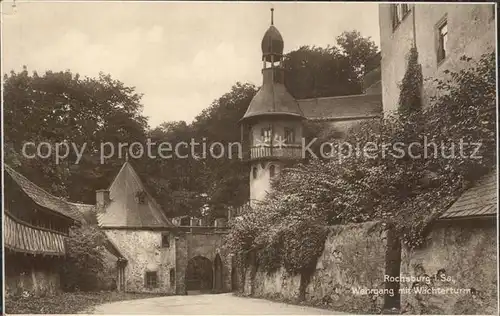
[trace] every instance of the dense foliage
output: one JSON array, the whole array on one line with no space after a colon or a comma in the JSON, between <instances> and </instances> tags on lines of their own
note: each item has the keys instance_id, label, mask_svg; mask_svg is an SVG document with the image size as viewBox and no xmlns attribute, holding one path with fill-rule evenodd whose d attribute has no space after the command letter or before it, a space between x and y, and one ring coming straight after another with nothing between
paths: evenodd
<instances>
[{"instance_id":1,"label":"dense foliage","mask_svg":"<svg viewBox=\"0 0 500 316\"><path fill-rule=\"evenodd\" d=\"M109 142L113 143L143 141L145 136L146 120L142 115L141 95L108 75L101 74L98 78L81 77L68 71L62 72L47 72L42 75L36 73L30 74L26 68L18 73L12 72L4 77L3 95L4 99L4 138L5 160L29 179L55 195L77 201L93 203L96 189L106 188L124 160L116 157L100 165L98 152L102 143ZM46 142L51 144L51 151L55 150L55 144L63 141L76 144L80 150L85 143L86 148L80 161L76 164L77 156L72 149L67 158L57 164L53 156L46 159L37 157L28 159L22 155L23 145L27 142ZM35 149L30 147L27 151L31 155Z\"/></svg>"},{"instance_id":2,"label":"dense foliage","mask_svg":"<svg viewBox=\"0 0 500 316\"><path fill-rule=\"evenodd\" d=\"M416 47L412 47L407 58L408 60L406 71L400 86L400 92L399 105L398 109L402 114L406 114L421 110L422 104L421 96L422 90L423 78L421 66L418 62L418 53Z\"/></svg>"},{"instance_id":3,"label":"dense foliage","mask_svg":"<svg viewBox=\"0 0 500 316\"><path fill-rule=\"evenodd\" d=\"M297 99L303 99L317 97L324 97L359 94L363 91L363 74L378 66L375 57L378 51L377 47L371 39L362 37L360 33L356 31L343 32L336 39L336 45L324 48L303 46L286 54L284 60L284 66L286 70L285 84L292 95Z\"/></svg>"},{"instance_id":4,"label":"dense foliage","mask_svg":"<svg viewBox=\"0 0 500 316\"><path fill-rule=\"evenodd\" d=\"M302 273L315 264L324 244L324 233L322 225L377 220L385 222L396 228L402 240L410 247L416 247L421 243L428 225L448 207L471 183L492 170L495 164L496 116L496 87L495 56L490 53L477 62L465 57L461 59L464 69L457 72L448 71L449 79L436 81L437 97L432 99L430 105L421 111L414 111L380 120L367 121L352 129L344 141L363 150L368 143L375 144L378 150L348 155L347 148L332 153L330 158L318 159L286 169L274 184L274 192L260 205L246 212L241 219L234 221L226 246L234 253L244 254L256 250L259 263L268 271L273 271L281 265L291 272ZM385 152L379 149L399 142L403 144L401 152L395 147L388 146ZM434 147L424 148L432 142L437 144L438 152L434 153ZM423 146L410 148L409 143L417 141ZM459 148L461 141L472 145L464 145L461 154Z\"/></svg>"},{"instance_id":5,"label":"dense foliage","mask_svg":"<svg viewBox=\"0 0 500 316\"><path fill-rule=\"evenodd\" d=\"M104 251L106 238L103 232L94 226L86 225L80 227L73 227L70 231L70 236L66 240L67 256L67 260L62 268L62 272L63 288L67 291L92 291L105 289L111 285L112 279L116 274L109 271Z\"/></svg>"}]
</instances>

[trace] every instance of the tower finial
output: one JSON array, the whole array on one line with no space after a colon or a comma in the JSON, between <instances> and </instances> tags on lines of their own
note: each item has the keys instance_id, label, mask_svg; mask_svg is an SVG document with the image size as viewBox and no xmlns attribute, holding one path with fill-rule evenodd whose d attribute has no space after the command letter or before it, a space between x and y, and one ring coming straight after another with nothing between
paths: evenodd
<instances>
[{"instance_id":1,"label":"tower finial","mask_svg":"<svg viewBox=\"0 0 500 316\"><path fill-rule=\"evenodd\" d=\"M271 25L274 25L274 21L273 17L274 13L273 15L274 9L274 8L269 9L271 10Z\"/></svg>"}]
</instances>

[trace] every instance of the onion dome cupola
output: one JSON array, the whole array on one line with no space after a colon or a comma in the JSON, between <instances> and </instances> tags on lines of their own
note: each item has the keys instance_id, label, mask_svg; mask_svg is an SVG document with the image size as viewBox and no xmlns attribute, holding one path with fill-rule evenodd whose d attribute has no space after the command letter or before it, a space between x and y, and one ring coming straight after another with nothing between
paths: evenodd
<instances>
[{"instance_id":1,"label":"onion dome cupola","mask_svg":"<svg viewBox=\"0 0 500 316\"><path fill-rule=\"evenodd\" d=\"M282 37L278 29L274 26L273 15L273 9L271 9L271 24L270 26L264 35L261 45L263 57L266 61L271 62L273 60L272 56L282 56L283 54L284 42Z\"/></svg>"},{"instance_id":2,"label":"onion dome cupola","mask_svg":"<svg viewBox=\"0 0 500 316\"><path fill-rule=\"evenodd\" d=\"M279 31L273 24L273 9L271 9L271 25L265 33L261 43L263 68L262 70L263 78L263 83L260 89L254 97L241 121L246 120L251 117L262 116L293 116L299 118L304 118L303 114L297 102L294 98L287 90L284 84L283 53L284 41Z\"/></svg>"}]
</instances>

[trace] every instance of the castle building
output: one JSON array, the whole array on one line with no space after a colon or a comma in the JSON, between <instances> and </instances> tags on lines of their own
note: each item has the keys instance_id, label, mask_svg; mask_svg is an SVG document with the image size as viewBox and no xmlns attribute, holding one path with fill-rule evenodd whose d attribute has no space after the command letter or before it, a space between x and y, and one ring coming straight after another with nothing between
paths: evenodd
<instances>
[{"instance_id":1,"label":"castle building","mask_svg":"<svg viewBox=\"0 0 500 316\"><path fill-rule=\"evenodd\" d=\"M302 122L305 117L296 100L287 90L284 84L284 70L282 66L284 42L282 36L274 25L272 16L270 26L263 37L261 45L263 67L262 71L263 83L260 89L254 97L241 121L242 125L242 134L247 135L247 141L249 145L250 175L250 204L263 199L270 188L270 182L282 169L286 161L300 159L301 153L300 143L302 135Z\"/></svg>"},{"instance_id":2,"label":"castle building","mask_svg":"<svg viewBox=\"0 0 500 316\"><path fill-rule=\"evenodd\" d=\"M380 68L376 67L364 77L364 94L296 100L287 90L284 80L285 76L283 64L284 39L274 24L273 8L271 10L271 24L265 33L261 43L263 68L262 69L263 80L262 85L250 103L246 112L240 121L242 142L246 152L245 160L250 164L250 206L255 206L258 201L262 201L271 189L271 182L281 171L288 164L296 162L303 158L304 121L322 122L343 134L353 125L362 121L380 118L382 114L382 105L380 75Z\"/></svg>"},{"instance_id":3,"label":"castle building","mask_svg":"<svg viewBox=\"0 0 500 316\"><path fill-rule=\"evenodd\" d=\"M407 62L406 58L413 44L418 52L418 61L422 67L422 74L424 79L422 95L424 107L429 104L430 97L436 94L436 83L429 79L443 79L446 74L446 70L457 71L468 66L466 62L461 61L459 57L466 56L476 59L486 52L494 52L496 42L495 29L495 4L486 4L464 3L458 4L444 3L426 4L410 3L399 3L389 4L379 4L380 43L382 59L381 64L383 87L383 101L384 113L388 113L397 109L399 96L399 85L405 73Z\"/></svg>"}]
</instances>

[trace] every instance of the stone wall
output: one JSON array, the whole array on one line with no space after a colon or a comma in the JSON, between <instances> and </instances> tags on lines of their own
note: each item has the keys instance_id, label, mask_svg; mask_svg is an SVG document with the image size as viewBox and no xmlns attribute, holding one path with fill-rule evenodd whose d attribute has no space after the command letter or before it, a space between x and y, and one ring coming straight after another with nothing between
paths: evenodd
<instances>
[{"instance_id":1,"label":"stone wall","mask_svg":"<svg viewBox=\"0 0 500 316\"><path fill-rule=\"evenodd\" d=\"M373 222L353 225L341 225L330 227L330 232L325 244L325 249L317 264L315 272L307 288L306 299L316 305L326 305L334 309L356 312L375 312L382 308L383 300L383 295L356 294L355 290L383 289L385 272L387 233L380 223Z\"/></svg>"},{"instance_id":2,"label":"stone wall","mask_svg":"<svg viewBox=\"0 0 500 316\"><path fill-rule=\"evenodd\" d=\"M59 268L63 263L62 258L55 258L27 255L12 253L5 253L5 286L6 296L13 295L20 295L26 292L36 295L55 295L61 291L60 273Z\"/></svg>"},{"instance_id":3,"label":"stone wall","mask_svg":"<svg viewBox=\"0 0 500 316\"><path fill-rule=\"evenodd\" d=\"M408 14L397 27L392 28L390 4L381 4L379 8L379 18L382 61L383 104L385 114L397 109L399 95L399 85L406 71L406 58L415 37L424 79L423 100L425 106L429 105L429 98L437 93L436 84L429 79L437 78L445 79L445 69L456 71L465 68L467 64L459 60L463 54L473 58L479 58L483 53L494 50L496 41L494 14L494 4L439 4L415 4L415 23L413 23L413 13ZM441 62L437 62L437 24L445 18L448 26L447 57Z\"/></svg>"},{"instance_id":4,"label":"stone wall","mask_svg":"<svg viewBox=\"0 0 500 316\"><path fill-rule=\"evenodd\" d=\"M415 250L410 250L403 247L401 271L403 275L410 275L414 277L425 276L432 278L431 283L422 289L452 289L457 292L426 294L418 294L414 291L407 295L402 294L401 303L403 310L411 314L495 314L497 310L497 234L494 220L441 221L436 223L429 236L425 246ZM400 284L402 288L411 288L413 284L409 282ZM417 283L417 288L421 288Z\"/></svg>"},{"instance_id":5,"label":"stone wall","mask_svg":"<svg viewBox=\"0 0 500 316\"><path fill-rule=\"evenodd\" d=\"M165 232L142 230L104 230L105 234L117 247L121 253L128 261L125 271L125 291L130 292L172 293L175 293L175 285L170 284L170 270L175 268L175 238L171 233ZM145 285L145 279L146 271L157 271L158 285L156 288L147 288ZM169 233L169 247L162 247L162 233Z\"/></svg>"},{"instance_id":6,"label":"stone wall","mask_svg":"<svg viewBox=\"0 0 500 316\"><path fill-rule=\"evenodd\" d=\"M356 294L353 289L361 290L366 289L382 289L384 285L383 280L385 272L386 244L386 231L380 223L371 222L362 224L335 226L330 227L323 254L318 260L317 266L305 290L305 302L318 306L322 306L344 311L371 313L382 309L383 299L382 295ZM245 275L244 294L262 297L291 301L297 300L300 295L301 282L305 282L300 275L292 276L282 269L274 273L269 274L257 268L256 272L251 270L255 268L249 265Z\"/></svg>"}]
</instances>

